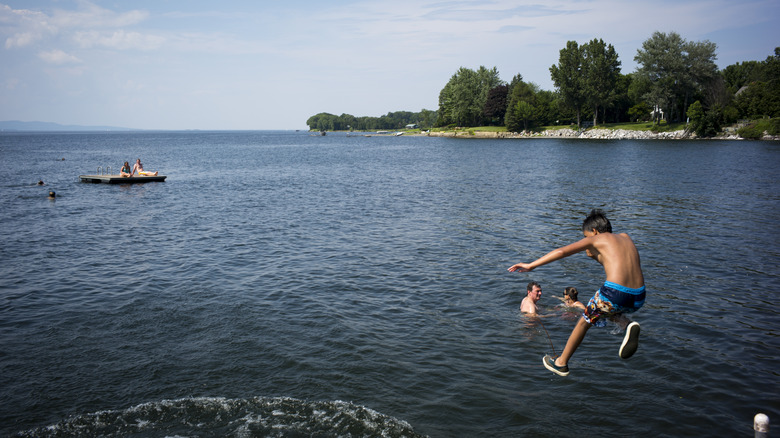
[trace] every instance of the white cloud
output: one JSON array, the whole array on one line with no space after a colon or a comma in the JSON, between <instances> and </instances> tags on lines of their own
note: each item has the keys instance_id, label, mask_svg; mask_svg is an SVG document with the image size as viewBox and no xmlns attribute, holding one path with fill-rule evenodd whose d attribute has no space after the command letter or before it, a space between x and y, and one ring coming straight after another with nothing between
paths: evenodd
<instances>
[{"instance_id":1,"label":"white cloud","mask_svg":"<svg viewBox=\"0 0 780 438\"><path fill-rule=\"evenodd\" d=\"M0 5L0 23L3 25L0 29L3 33L11 34L6 38L5 45L6 49L19 48L28 46L57 31L50 23L47 16L40 12L22 9L13 9L6 5Z\"/></svg>"},{"instance_id":2,"label":"white cloud","mask_svg":"<svg viewBox=\"0 0 780 438\"><path fill-rule=\"evenodd\" d=\"M58 65L75 63L79 63L82 61L75 56L67 54L63 51L58 49L52 50L39 52L38 57L48 63Z\"/></svg>"},{"instance_id":3,"label":"white cloud","mask_svg":"<svg viewBox=\"0 0 780 438\"><path fill-rule=\"evenodd\" d=\"M26 32L22 33L18 33L6 39L5 46L7 49L24 47L29 45L41 38L36 35L30 32Z\"/></svg>"},{"instance_id":4,"label":"white cloud","mask_svg":"<svg viewBox=\"0 0 780 438\"><path fill-rule=\"evenodd\" d=\"M73 33L73 40L79 47L87 49L95 47L101 47L120 50L127 50L131 49L144 50L153 50L158 48L165 42L165 38L154 35L147 35L137 32L130 32L123 30L118 30L111 32L104 32L93 30L88 31L81 31Z\"/></svg>"},{"instance_id":5,"label":"white cloud","mask_svg":"<svg viewBox=\"0 0 780 438\"><path fill-rule=\"evenodd\" d=\"M125 27L137 24L147 19L149 15L148 11L138 10L133 10L122 13L117 13L85 0L78 1L79 7L78 11L55 10L52 15L51 20L58 28L68 29L73 28L108 28Z\"/></svg>"},{"instance_id":6,"label":"white cloud","mask_svg":"<svg viewBox=\"0 0 780 438\"><path fill-rule=\"evenodd\" d=\"M55 10L49 15L42 12L24 9L13 9L7 5L0 5L0 30L6 37L5 45L7 49L27 47L35 43L45 41L50 38L65 35L69 35L73 32L79 35L85 32L90 33L97 29L112 29L121 28L137 24L147 19L149 15L147 11L133 10L128 12L118 13L105 9L85 0L78 1L79 9L75 11ZM106 45L124 48L160 44L156 37L143 38L138 33L125 33L118 31L97 39Z\"/></svg>"}]
</instances>

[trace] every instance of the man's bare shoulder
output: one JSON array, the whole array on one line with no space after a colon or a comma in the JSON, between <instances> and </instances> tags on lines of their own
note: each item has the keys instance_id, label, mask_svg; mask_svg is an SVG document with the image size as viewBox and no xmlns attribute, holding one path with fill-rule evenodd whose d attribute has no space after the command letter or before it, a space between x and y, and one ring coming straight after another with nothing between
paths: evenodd
<instances>
[{"instance_id":1,"label":"man's bare shoulder","mask_svg":"<svg viewBox=\"0 0 780 438\"><path fill-rule=\"evenodd\" d=\"M535 304L528 298L526 296L521 303L521 309L520 309L522 313L526 313L533 314L537 313L537 308Z\"/></svg>"}]
</instances>

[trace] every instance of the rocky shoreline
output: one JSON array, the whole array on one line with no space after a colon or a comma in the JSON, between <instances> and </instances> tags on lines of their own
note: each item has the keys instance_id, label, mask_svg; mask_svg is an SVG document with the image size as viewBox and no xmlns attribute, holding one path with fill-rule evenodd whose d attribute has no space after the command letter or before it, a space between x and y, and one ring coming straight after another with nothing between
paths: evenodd
<instances>
[{"instance_id":1,"label":"rocky shoreline","mask_svg":"<svg viewBox=\"0 0 780 438\"><path fill-rule=\"evenodd\" d=\"M430 132L424 135L439 137L462 138L516 139L525 138L564 138L621 140L622 139L649 139L668 140L691 139L698 138L694 133L688 133L683 130L667 132L638 131L619 129L601 129L597 128L580 131L568 128L552 130L547 130L540 132L523 131L519 133L507 132L495 132L463 130L440 132ZM726 133L722 135L711 139L734 140L742 140L743 138L734 133ZM762 140L780 140L780 136L773 136L765 135Z\"/></svg>"}]
</instances>

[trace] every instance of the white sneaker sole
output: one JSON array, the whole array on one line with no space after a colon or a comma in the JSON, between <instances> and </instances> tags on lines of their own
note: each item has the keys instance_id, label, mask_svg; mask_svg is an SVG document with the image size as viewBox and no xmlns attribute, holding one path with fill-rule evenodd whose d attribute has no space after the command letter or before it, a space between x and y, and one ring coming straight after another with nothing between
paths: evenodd
<instances>
[{"instance_id":1,"label":"white sneaker sole","mask_svg":"<svg viewBox=\"0 0 780 438\"><path fill-rule=\"evenodd\" d=\"M619 356L623 359L628 359L635 353L638 348L639 335L641 330L638 322L632 322L627 326L625 335L619 350Z\"/></svg>"},{"instance_id":2,"label":"white sneaker sole","mask_svg":"<svg viewBox=\"0 0 780 438\"><path fill-rule=\"evenodd\" d=\"M550 371L561 376L567 376L569 373L568 368L564 371L562 371L556 368L549 364L547 360L548 356L544 356L546 357L543 357L543 363L545 367L546 368Z\"/></svg>"}]
</instances>

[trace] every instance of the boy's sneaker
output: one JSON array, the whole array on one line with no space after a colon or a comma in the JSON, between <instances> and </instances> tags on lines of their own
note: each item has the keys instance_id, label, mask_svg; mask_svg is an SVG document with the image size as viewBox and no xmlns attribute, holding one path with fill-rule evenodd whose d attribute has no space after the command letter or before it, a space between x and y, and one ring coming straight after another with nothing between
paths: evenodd
<instances>
[{"instance_id":1,"label":"boy's sneaker","mask_svg":"<svg viewBox=\"0 0 780 438\"><path fill-rule=\"evenodd\" d=\"M543 363L546 368L551 371L561 376L567 376L569 373L568 365L560 366L555 365L555 359L549 355L545 355L543 358Z\"/></svg>"},{"instance_id":2,"label":"boy's sneaker","mask_svg":"<svg viewBox=\"0 0 780 438\"><path fill-rule=\"evenodd\" d=\"M624 338L619 350L619 356L623 359L628 359L635 353L638 347L638 342L640 331L640 325L636 322L632 322L627 326Z\"/></svg>"}]
</instances>

